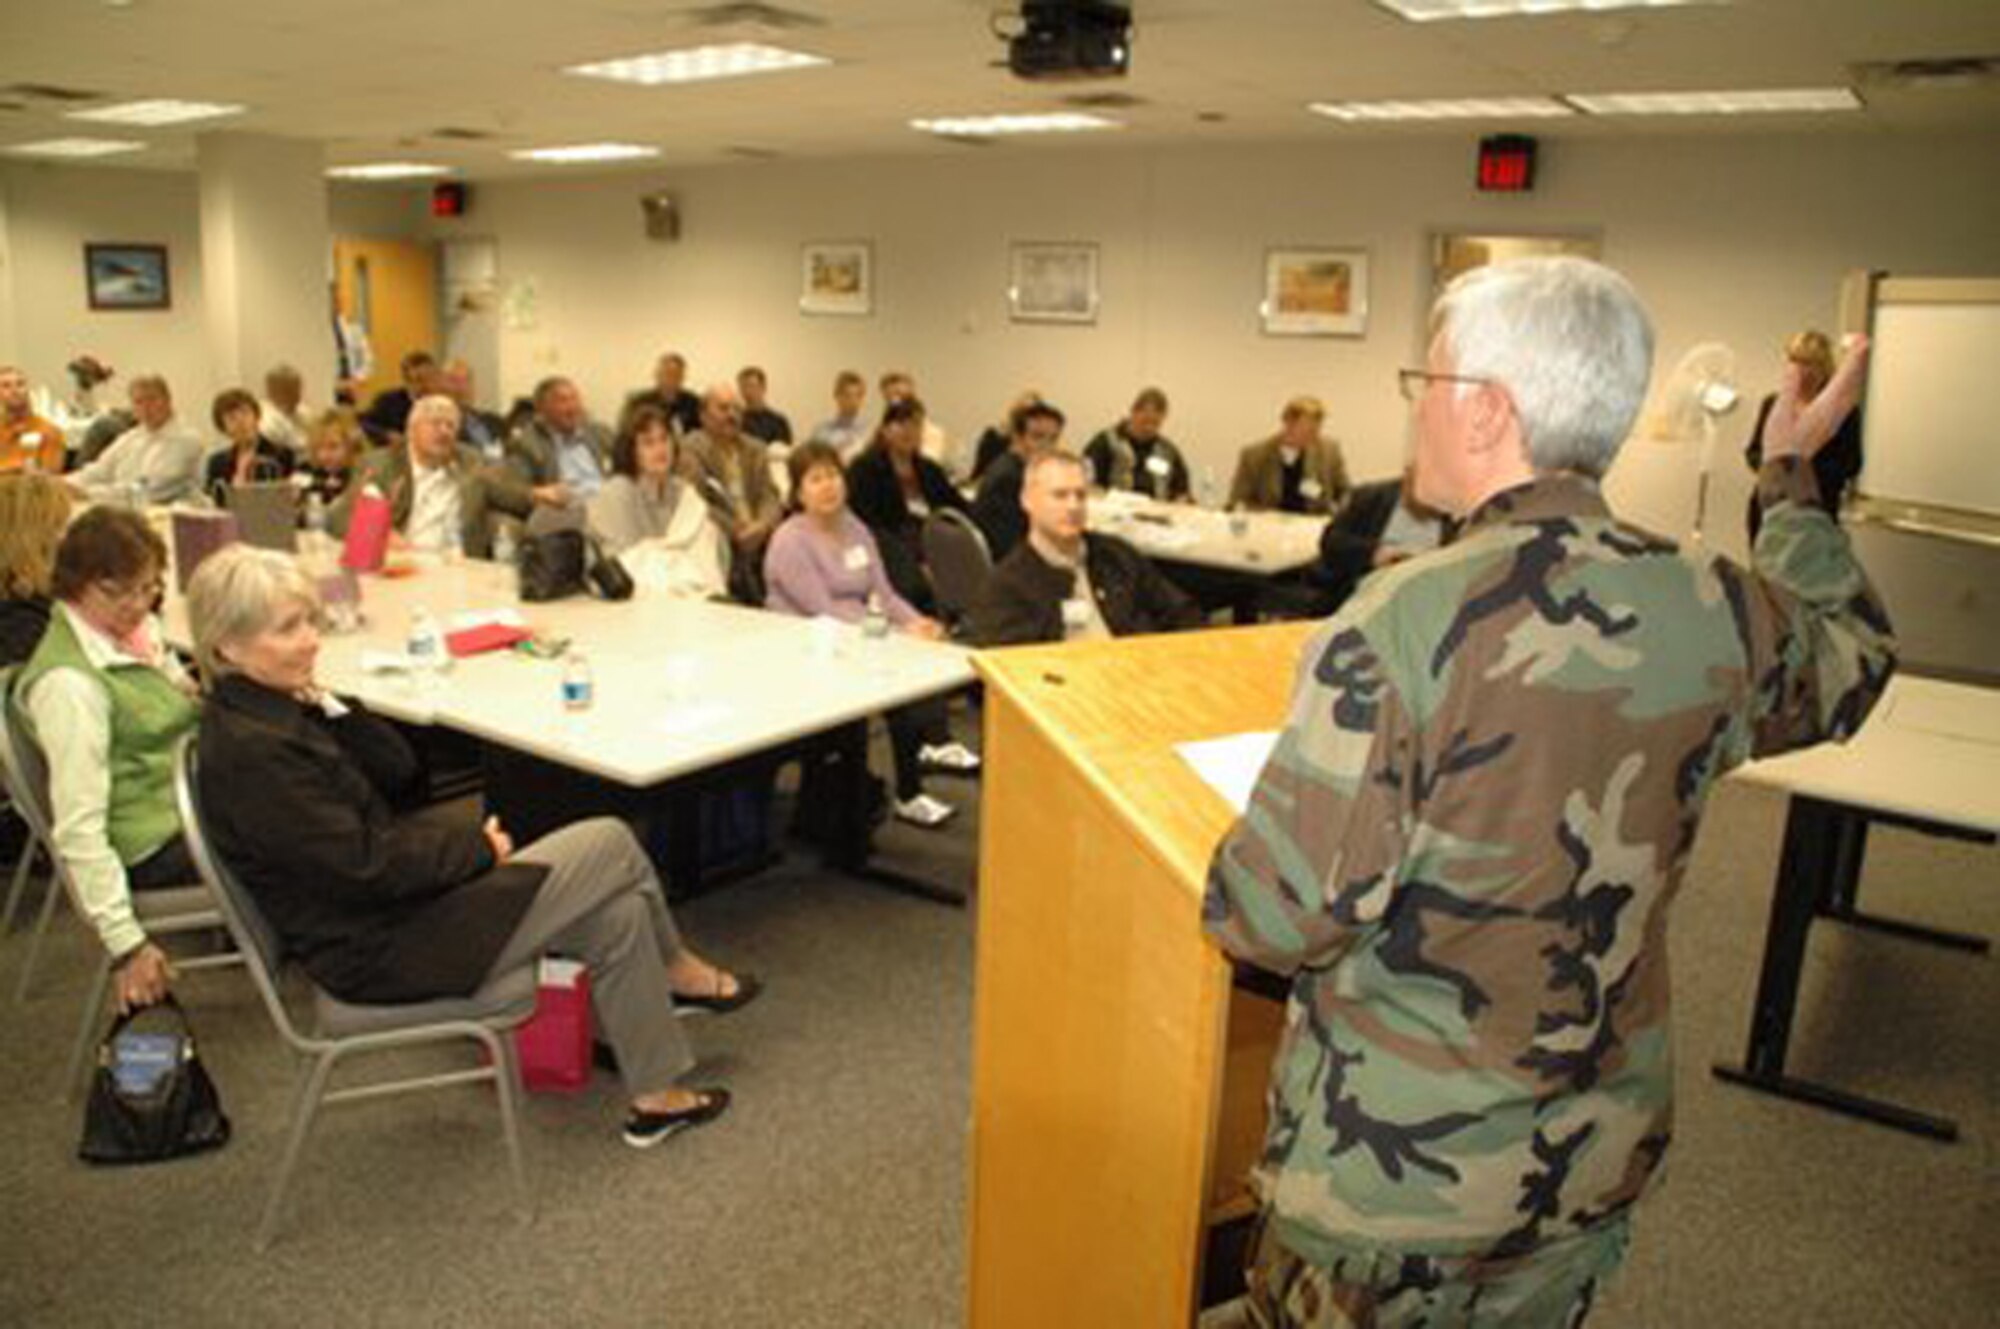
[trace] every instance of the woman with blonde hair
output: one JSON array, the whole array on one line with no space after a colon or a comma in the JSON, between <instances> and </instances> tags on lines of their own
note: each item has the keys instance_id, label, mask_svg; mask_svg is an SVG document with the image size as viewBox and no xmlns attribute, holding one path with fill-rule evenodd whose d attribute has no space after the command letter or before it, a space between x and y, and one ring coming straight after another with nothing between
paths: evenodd
<instances>
[{"instance_id":1,"label":"woman with blonde hair","mask_svg":"<svg viewBox=\"0 0 2000 1329\"><path fill-rule=\"evenodd\" d=\"M300 472L307 478L303 490L306 497L316 496L329 508L347 489L360 456L368 447L368 440L355 413L349 408L332 408L317 416L310 425Z\"/></svg>"},{"instance_id":2,"label":"woman with blonde hair","mask_svg":"<svg viewBox=\"0 0 2000 1329\"><path fill-rule=\"evenodd\" d=\"M1833 437L1812 458L1811 466L1818 488L1818 505L1837 520L1846 487L1859 475L1863 465L1861 408L1857 407L1844 420ZM1837 364L1833 345L1825 333L1810 328L1789 337L1784 348L1785 374L1798 374L1802 401L1810 403L1830 382ZM1763 433L1777 396L1764 397L1744 455L1753 474L1760 469L1763 458ZM1763 517L1753 488L1748 511L1748 532L1754 547Z\"/></svg>"},{"instance_id":3,"label":"woman with blonde hair","mask_svg":"<svg viewBox=\"0 0 2000 1329\"><path fill-rule=\"evenodd\" d=\"M31 473L0 476L0 666L22 663L32 654L48 624L51 607L50 591L56 549L70 517L72 505L70 491L60 481L48 475Z\"/></svg>"}]
</instances>

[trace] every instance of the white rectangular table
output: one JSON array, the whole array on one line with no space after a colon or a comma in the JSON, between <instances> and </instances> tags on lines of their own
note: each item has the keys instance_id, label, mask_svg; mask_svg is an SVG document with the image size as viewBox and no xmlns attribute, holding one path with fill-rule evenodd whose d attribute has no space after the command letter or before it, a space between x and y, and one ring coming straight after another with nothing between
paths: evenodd
<instances>
[{"instance_id":1,"label":"white rectangular table","mask_svg":"<svg viewBox=\"0 0 2000 1329\"><path fill-rule=\"evenodd\" d=\"M1881 823L1992 845L2000 835L2000 691L1905 675L1896 677L1862 729L1844 745L1831 743L1743 766L1731 777L1785 792L1791 802L1743 1063L1715 1065L1714 1074L1727 1081L1944 1141L1958 1138L1955 1122L1789 1075L1785 1067L1808 933L1817 917L1962 951L1986 954L1988 940L1873 915L1856 907L1868 826Z\"/></svg>"},{"instance_id":2,"label":"white rectangular table","mask_svg":"<svg viewBox=\"0 0 2000 1329\"><path fill-rule=\"evenodd\" d=\"M1326 517L1276 512L1226 513L1183 503L1165 502L1127 491L1092 492L1088 523L1093 530L1120 536L1154 559L1262 578L1302 568L1316 560Z\"/></svg>"},{"instance_id":3,"label":"white rectangular table","mask_svg":"<svg viewBox=\"0 0 2000 1329\"><path fill-rule=\"evenodd\" d=\"M962 688L974 680L964 648L901 636L867 640L855 628L738 606L640 592L633 600L615 604L581 596L540 604L518 604L514 569L487 562L420 559L409 577L361 576L363 627L324 639L319 672L324 684L404 723L450 729L482 741L489 755L488 775L554 767L630 791L652 791L823 735L836 735L851 759L865 766L865 721L888 709ZM561 701L564 662L503 650L461 659L438 681L363 668L364 652L401 652L418 608L428 609L450 631L454 615L512 609L535 632L567 639L591 661L596 701L588 711L569 712ZM184 608L177 597L169 605L169 635L186 641ZM891 883L955 903L962 897L898 879ZM840 864L858 871L865 861L867 826L857 825L859 860ZM545 783L534 800L552 817L556 806Z\"/></svg>"}]
</instances>

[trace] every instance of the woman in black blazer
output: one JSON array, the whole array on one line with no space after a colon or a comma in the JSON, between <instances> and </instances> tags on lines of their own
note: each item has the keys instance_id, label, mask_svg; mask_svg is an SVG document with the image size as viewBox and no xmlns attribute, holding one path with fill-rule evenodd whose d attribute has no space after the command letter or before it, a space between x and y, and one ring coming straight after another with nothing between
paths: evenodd
<instances>
[{"instance_id":1,"label":"woman in black blazer","mask_svg":"<svg viewBox=\"0 0 2000 1329\"><path fill-rule=\"evenodd\" d=\"M290 476L297 462L290 451L262 437L258 432L259 408L257 400L243 389L228 389L217 396L212 407L212 418L225 437L224 447L210 455L205 463L203 492L220 505L226 505L228 491L233 484L284 480Z\"/></svg>"},{"instance_id":2,"label":"woman in black blazer","mask_svg":"<svg viewBox=\"0 0 2000 1329\"><path fill-rule=\"evenodd\" d=\"M495 817L483 824L414 810L423 785L420 766L399 733L357 704L332 697L315 682L319 605L314 586L293 559L237 544L206 559L188 590L189 617L210 695L199 728L201 794L212 846L254 896L289 953L332 995L354 1002L395 1003L464 996L552 950L583 961L591 973L593 1006L631 1097L623 1138L642 1149L721 1115L729 1103L728 1091L677 1086L694 1061L674 1007L722 1012L741 1008L761 990L753 976L728 974L682 942L648 859L623 823L609 818L574 824L517 851Z\"/></svg>"},{"instance_id":3,"label":"woman in black blazer","mask_svg":"<svg viewBox=\"0 0 2000 1329\"><path fill-rule=\"evenodd\" d=\"M950 508L969 515L969 504L953 485L944 469L919 450L926 418L924 406L916 398L902 398L887 405L873 441L847 469L849 507L874 533L891 584L908 602L927 614L934 612L935 600L923 559L922 532L924 520L934 512Z\"/></svg>"}]
</instances>

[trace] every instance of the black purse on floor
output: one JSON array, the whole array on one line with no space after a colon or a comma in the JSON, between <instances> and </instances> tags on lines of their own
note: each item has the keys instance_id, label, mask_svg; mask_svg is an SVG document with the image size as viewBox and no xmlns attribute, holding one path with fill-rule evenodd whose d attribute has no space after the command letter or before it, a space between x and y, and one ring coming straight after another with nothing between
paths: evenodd
<instances>
[{"instance_id":1,"label":"black purse on floor","mask_svg":"<svg viewBox=\"0 0 2000 1329\"><path fill-rule=\"evenodd\" d=\"M135 1010L115 1019L101 1041L86 1106L79 1157L94 1164L111 1165L153 1162L218 1148L227 1142L232 1131L213 1083L200 1060L185 1012L171 995L161 1004Z\"/></svg>"}]
</instances>

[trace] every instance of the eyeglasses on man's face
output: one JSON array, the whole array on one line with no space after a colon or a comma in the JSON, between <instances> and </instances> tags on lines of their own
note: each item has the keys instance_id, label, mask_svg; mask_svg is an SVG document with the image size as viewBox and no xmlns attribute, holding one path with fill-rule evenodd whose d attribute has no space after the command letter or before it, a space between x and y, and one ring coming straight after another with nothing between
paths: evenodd
<instances>
[{"instance_id":1,"label":"eyeglasses on man's face","mask_svg":"<svg viewBox=\"0 0 2000 1329\"><path fill-rule=\"evenodd\" d=\"M1397 371L1398 389L1405 402L1416 403L1432 382L1480 384L1491 385L1495 380L1485 377L1441 373L1418 368L1402 368Z\"/></svg>"}]
</instances>

